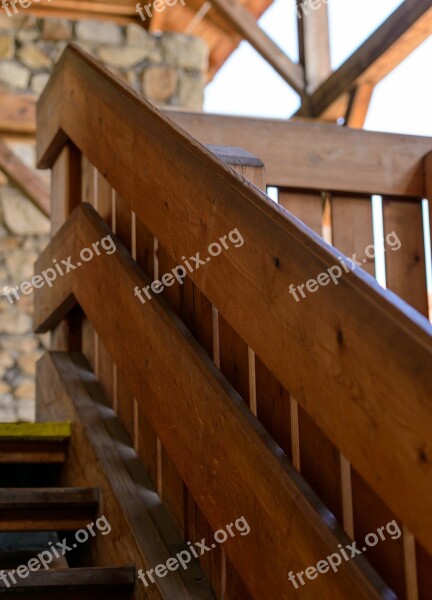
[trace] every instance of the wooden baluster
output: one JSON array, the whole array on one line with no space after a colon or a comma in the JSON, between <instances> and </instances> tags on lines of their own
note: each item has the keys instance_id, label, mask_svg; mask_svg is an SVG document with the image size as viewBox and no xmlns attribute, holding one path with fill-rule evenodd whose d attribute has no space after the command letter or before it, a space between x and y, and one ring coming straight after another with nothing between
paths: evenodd
<instances>
[{"instance_id":1,"label":"wooden baluster","mask_svg":"<svg viewBox=\"0 0 432 600\"><path fill-rule=\"evenodd\" d=\"M53 166L51 184L51 237L54 237L57 232L73 211L81 203L81 153L70 141L65 146ZM51 349L61 351L79 351L81 347L81 326L82 312L78 307L73 309L70 313L51 333Z\"/></svg>"},{"instance_id":2,"label":"wooden baluster","mask_svg":"<svg viewBox=\"0 0 432 600\"><path fill-rule=\"evenodd\" d=\"M404 200L397 198L383 197L383 208L384 236L386 238L394 232L399 240L401 245L399 249L393 251L386 242L385 246L386 286L393 291L421 313L428 317L429 311L426 277L422 205L421 200ZM403 547L405 566L405 587L407 600L416 600L418 596L418 583L416 565L416 550L414 541L410 532L404 527L403 534ZM421 565L423 569L426 562L432 565L430 558L427 562L424 556Z\"/></svg>"},{"instance_id":3,"label":"wooden baluster","mask_svg":"<svg viewBox=\"0 0 432 600\"><path fill-rule=\"evenodd\" d=\"M291 396L291 433L292 455L293 464L302 474L321 499L342 523L342 495L340 453L304 410L297 403ZM285 208L318 234L322 236L326 233L326 239L330 242L328 229L329 219L329 210L328 196L323 193L303 193L284 190L279 190L279 204ZM287 298L287 311L290 303L293 299ZM318 275L311 272L311 277Z\"/></svg>"},{"instance_id":4,"label":"wooden baluster","mask_svg":"<svg viewBox=\"0 0 432 600\"><path fill-rule=\"evenodd\" d=\"M123 425L126 429L132 442L134 442L136 434L135 417L136 413L133 395L130 393L127 382L120 365L115 365L114 375L116 390L115 396L116 400L116 408L118 416ZM126 202L115 192L114 199L114 208L113 212L114 216L114 231L128 251L131 252L132 248L132 219L131 212Z\"/></svg>"},{"instance_id":5,"label":"wooden baluster","mask_svg":"<svg viewBox=\"0 0 432 600\"><path fill-rule=\"evenodd\" d=\"M103 343L99 338L98 343L98 356L97 375L100 383L111 405L114 406L114 400L116 395L114 365L112 359ZM97 209L102 218L107 222L111 229L113 228L113 201L114 193L112 188L105 178L98 172L97 195ZM96 256L93 260L97 260Z\"/></svg>"},{"instance_id":6,"label":"wooden baluster","mask_svg":"<svg viewBox=\"0 0 432 600\"><path fill-rule=\"evenodd\" d=\"M214 346L218 349L218 365L221 371L256 415L258 402L256 379L258 361L253 351L221 314L215 313L216 321L218 328L213 335L218 336ZM244 177L261 189L265 190L264 165L260 160L246 152L236 148L209 147L212 151ZM231 562L222 551L222 578L221 583L224 600L233 600L240 598L246 600L251 597L237 571ZM233 515L234 520L242 515ZM232 223L234 229L236 224ZM260 403L262 398L260 394Z\"/></svg>"},{"instance_id":7,"label":"wooden baluster","mask_svg":"<svg viewBox=\"0 0 432 600\"><path fill-rule=\"evenodd\" d=\"M134 399L135 417L135 446L140 459L143 464L150 479L156 488L158 482L158 473L159 469L158 458L158 439L151 425L143 412L142 407L146 400L145 393L139 400ZM135 213L132 213L132 255L151 280L155 278L155 244L154 237L136 216Z\"/></svg>"},{"instance_id":8,"label":"wooden baluster","mask_svg":"<svg viewBox=\"0 0 432 600\"><path fill-rule=\"evenodd\" d=\"M408 589L413 588L417 588L419 597L423 600L432 600L432 556L428 554L421 544L415 541L414 548L409 545L410 540L412 543L412 536L408 532L408 543L405 544L407 552L407 563L410 557L415 556L417 569L415 578L412 577L412 569L409 570L407 576L407 583ZM429 229L432 236L432 152L425 157L425 186L426 192L425 196L428 201L429 217ZM429 310L429 319L432 319L432 297L431 290L428 290ZM409 600L411 599L408 593Z\"/></svg>"},{"instance_id":9,"label":"wooden baluster","mask_svg":"<svg viewBox=\"0 0 432 600\"><path fill-rule=\"evenodd\" d=\"M91 204L97 211L97 198L98 174L95 168L85 156L82 156L82 167L83 174L82 179L82 201ZM94 372L97 372L98 361L99 342L98 337L93 327L88 319L84 316L82 326L82 351L87 358Z\"/></svg>"},{"instance_id":10,"label":"wooden baluster","mask_svg":"<svg viewBox=\"0 0 432 600\"><path fill-rule=\"evenodd\" d=\"M385 246L386 282L388 288L397 294L422 314L428 317L428 305L426 277L424 239L423 230L423 220L421 200L406 200L395 198L383 197L383 206L384 236L385 238L394 231L402 246L396 250L392 250L386 242Z\"/></svg>"}]
</instances>

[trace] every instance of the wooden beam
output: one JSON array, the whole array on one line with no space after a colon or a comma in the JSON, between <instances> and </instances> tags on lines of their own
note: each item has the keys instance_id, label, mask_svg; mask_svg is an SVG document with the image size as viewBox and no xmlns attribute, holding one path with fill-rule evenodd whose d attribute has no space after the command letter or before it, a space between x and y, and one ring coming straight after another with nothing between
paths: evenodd
<instances>
[{"instance_id":1,"label":"wooden beam","mask_svg":"<svg viewBox=\"0 0 432 600\"><path fill-rule=\"evenodd\" d=\"M29 167L20 160L12 151L0 137L0 168L13 184L20 189L23 193L44 215L49 217L50 211L50 196L49 189L41 178Z\"/></svg>"},{"instance_id":2,"label":"wooden beam","mask_svg":"<svg viewBox=\"0 0 432 600\"><path fill-rule=\"evenodd\" d=\"M306 85L306 90L308 94L312 93L331 73L328 9L327 3L321 2L320 6L316 9L312 9L309 2L304 2L304 0L297 0L297 12L300 62L304 68ZM308 101L305 97L304 101Z\"/></svg>"},{"instance_id":3,"label":"wooden beam","mask_svg":"<svg viewBox=\"0 0 432 600\"><path fill-rule=\"evenodd\" d=\"M33 4L28 10L28 12L37 14L43 12L52 16L58 13L66 15L84 18L90 18L94 16L105 18L123 18L127 17L136 19L137 15L136 10L136 2L131 0L57 0L51 5L46 3L42 5Z\"/></svg>"},{"instance_id":4,"label":"wooden beam","mask_svg":"<svg viewBox=\"0 0 432 600\"><path fill-rule=\"evenodd\" d=\"M356 85L362 83L376 85L394 69L416 48L432 34L432 9L430 0L405 0L379 28L313 93L308 102L308 113L301 109L298 114L334 120L345 115L340 113L338 101L343 94L348 92Z\"/></svg>"},{"instance_id":5,"label":"wooden beam","mask_svg":"<svg viewBox=\"0 0 432 600\"><path fill-rule=\"evenodd\" d=\"M274 597L289 598L293 590L286 573L316 562L333 551L345 536L302 478L297 473L204 351L194 340L166 303L155 298L144 306L134 295L133 288L148 285L148 280L119 241L116 237L117 252L110 256L105 254L74 273L68 284L74 288L76 297L119 369L126 374L129 388L166 450L214 531L244 515L251 531L248 537L227 539L223 548L254 596L258 598ZM363 562L360 569L351 562L345 563L339 574L315 581L316 591L320 598L381 598L382 584ZM53 241L76 239L75 248L89 247L90 241L112 234L108 227L88 204L75 210L79 220L68 221ZM55 314L58 295L54 288L38 290L36 301L37 323L50 313ZM50 244L39 260L37 270L50 263L56 252ZM117 291L112 290L109 303L103 302L114 279L118 284ZM272 562L262 562L262 555L272 556ZM287 534L293 543L286 545ZM68 229L76 231L74 237L69 234ZM324 522L320 515L328 514ZM143 379L147 383L143 393Z\"/></svg>"},{"instance_id":6,"label":"wooden beam","mask_svg":"<svg viewBox=\"0 0 432 600\"><path fill-rule=\"evenodd\" d=\"M351 92L344 124L345 126L359 129L363 128L366 119L374 88L373 84L365 83L361 83Z\"/></svg>"},{"instance_id":7,"label":"wooden beam","mask_svg":"<svg viewBox=\"0 0 432 600\"><path fill-rule=\"evenodd\" d=\"M313 189L319 191L328 190L353 193L401 195L424 197L425 191L423 157L432 150L432 138L348 130L334 125L296 121L234 117L169 110L165 109L165 114L173 121L202 143L217 145L237 145L259 157L265 163L267 184L279 187ZM319 139L319 151L316 145Z\"/></svg>"},{"instance_id":8,"label":"wooden beam","mask_svg":"<svg viewBox=\"0 0 432 600\"><path fill-rule=\"evenodd\" d=\"M298 93L302 95L305 90L304 75L302 67L289 59L286 55L259 26L254 16L241 4L236 0L210 0L213 6L244 39L251 44L254 49L266 60L287 83Z\"/></svg>"},{"instance_id":9,"label":"wooden beam","mask_svg":"<svg viewBox=\"0 0 432 600\"><path fill-rule=\"evenodd\" d=\"M36 132L36 97L33 95L29 95L7 92L0 92L0 134L9 136L22 135L34 136Z\"/></svg>"}]
</instances>

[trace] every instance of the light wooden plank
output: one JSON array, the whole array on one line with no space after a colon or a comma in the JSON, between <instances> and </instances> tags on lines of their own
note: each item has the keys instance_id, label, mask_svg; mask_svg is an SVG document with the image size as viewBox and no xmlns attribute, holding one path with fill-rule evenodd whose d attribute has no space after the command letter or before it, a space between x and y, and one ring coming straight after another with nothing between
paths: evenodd
<instances>
[{"instance_id":1,"label":"light wooden plank","mask_svg":"<svg viewBox=\"0 0 432 600\"><path fill-rule=\"evenodd\" d=\"M4 141L0 137L0 168L14 185L23 192L23 193L45 216L49 216L51 203L49 190L44 181L30 168L17 157Z\"/></svg>"},{"instance_id":2,"label":"light wooden plank","mask_svg":"<svg viewBox=\"0 0 432 600\"><path fill-rule=\"evenodd\" d=\"M422 164L423 157L432 150L432 140L429 138L370 132L342 128L336 125L290 120L261 119L176 111L171 109L163 109L166 115L198 140L206 144L226 145L236 144L260 158L266 166L266 183L271 186L309 189L318 191L327 190L371 194L384 193L417 196L423 196L425 192L424 174ZM316 146L319 139L319 152Z\"/></svg>"},{"instance_id":3,"label":"light wooden plank","mask_svg":"<svg viewBox=\"0 0 432 600\"><path fill-rule=\"evenodd\" d=\"M368 82L364 82L357 85L355 89L351 92L346 113L344 120L344 125L353 128L363 128L371 102L374 89L374 85Z\"/></svg>"},{"instance_id":4,"label":"light wooden plank","mask_svg":"<svg viewBox=\"0 0 432 600\"><path fill-rule=\"evenodd\" d=\"M331 212L332 244L346 256L352 258L355 253L356 255L355 259L362 263L362 268L372 275L375 275L375 261L373 257L375 253L374 246L372 211L372 202L370 197L356 198L344 196L334 196L331 197Z\"/></svg>"},{"instance_id":5,"label":"light wooden plank","mask_svg":"<svg viewBox=\"0 0 432 600\"><path fill-rule=\"evenodd\" d=\"M21 94L2 91L0 94L0 132L4 135L23 135L34 136L36 132L36 99L34 95Z\"/></svg>"},{"instance_id":6,"label":"light wooden plank","mask_svg":"<svg viewBox=\"0 0 432 600\"><path fill-rule=\"evenodd\" d=\"M309 95L331 74L330 45L328 8L327 3L323 2L318 5L313 7L302 0L297 0L298 38L299 36L299 57L304 69L306 82L306 90ZM307 103L307 98L304 98L302 102Z\"/></svg>"},{"instance_id":7,"label":"light wooden plank","mask_svg":"<svg viewBox=\"0 0 432 600\"><path fill-rule=\"evenodd\" d=\"M321 194L298 193L282 189L279 189L278 198L279 205L286 209L293 215L309 227L321 237L323 233L323 218L324 200Z\"/></svg>"}]
</instances>

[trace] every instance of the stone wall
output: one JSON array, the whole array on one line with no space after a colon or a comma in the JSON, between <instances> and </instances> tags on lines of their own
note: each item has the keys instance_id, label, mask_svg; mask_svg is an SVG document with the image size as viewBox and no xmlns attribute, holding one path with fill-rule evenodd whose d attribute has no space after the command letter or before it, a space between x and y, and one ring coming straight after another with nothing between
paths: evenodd
<instances>
[{"instance_id":1,"label":"stone wall","mask_svg":"<svg viewBox=\"0 0 432 600\"><path fill-rule=\"evenodd\" d=\"M47 341L47 336L36 336L32 334L32 296L23 296L12 305L3 294L0 300L0 420L10 422L18 420L30 421L34 419L34 375L36 361L40 356ZM16 286L24 280L29 280L33 274L33 263L49 239L50 223L21 193L4 181L0 188L0 289Z\"/></svg>"},{"instance_id":2,"label":"stone wall","mask_svg":"<svg viewBox=\"0 0 432 600\"><path fill-rule=\"evenodd\" d=\"M36 19L31 16L18 16L8 17L0 14L0 88L40 93L46 84L52 67L68 43L75 42L93 55L106 66L125 80L130 86L160 106L169 105L201 111L203 102L204 78L208 64L208 51L203 41L199 38L173 33L151 35L138 25L119 26L105 21L71 21L55 19Z\"/></svg>"},{"instance_id":3,"label":"stone wall","mask_svg":"<svg viewBox=\"0 0 432 600\"><path fill-rule=\"evenodd\" d=\"M204 77L207 69L208 51L200 39L177 34L150 35L138 25L120 26L108 22L87 21L43 20L22 14L9 18L0 14L0 90L11 90L39 95L48 81L51 70L68 42L75 41L136 90L159 106L169 105L194 110L201 110L203 101ZM32 296L23 296L11 305L4 295L0 295L0 421L9 422L19 420L30 421L34 419L34 381L35 363L48 343L48 336L36 336L31 333ZM0 289L15 287L32 276L34 261L49 239L50 223L0 172ZM32 168L35 162L35 144L11 144L11 148Z\"/></svg>"}]
</instances>

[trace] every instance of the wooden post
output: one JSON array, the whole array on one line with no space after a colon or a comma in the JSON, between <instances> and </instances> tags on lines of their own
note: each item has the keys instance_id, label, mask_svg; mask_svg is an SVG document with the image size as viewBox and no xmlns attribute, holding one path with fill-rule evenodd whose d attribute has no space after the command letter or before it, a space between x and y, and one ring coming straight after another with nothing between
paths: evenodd
<instances>
[{"instance_id":1,"label":"wooden post","mask_svg":"<svg viewBox=\"0 0 432 600\"><path fill-rule=\"evenodd\" d=\"M304 2L304 0L297 0L298 36L299 34L299 56L300 62L304 69L307 95L311 93L331 74L329 33L328 8L326 3L321 3L320 7L316 9L312 9L308 2Z\"/></svg>"}]
</instances>

